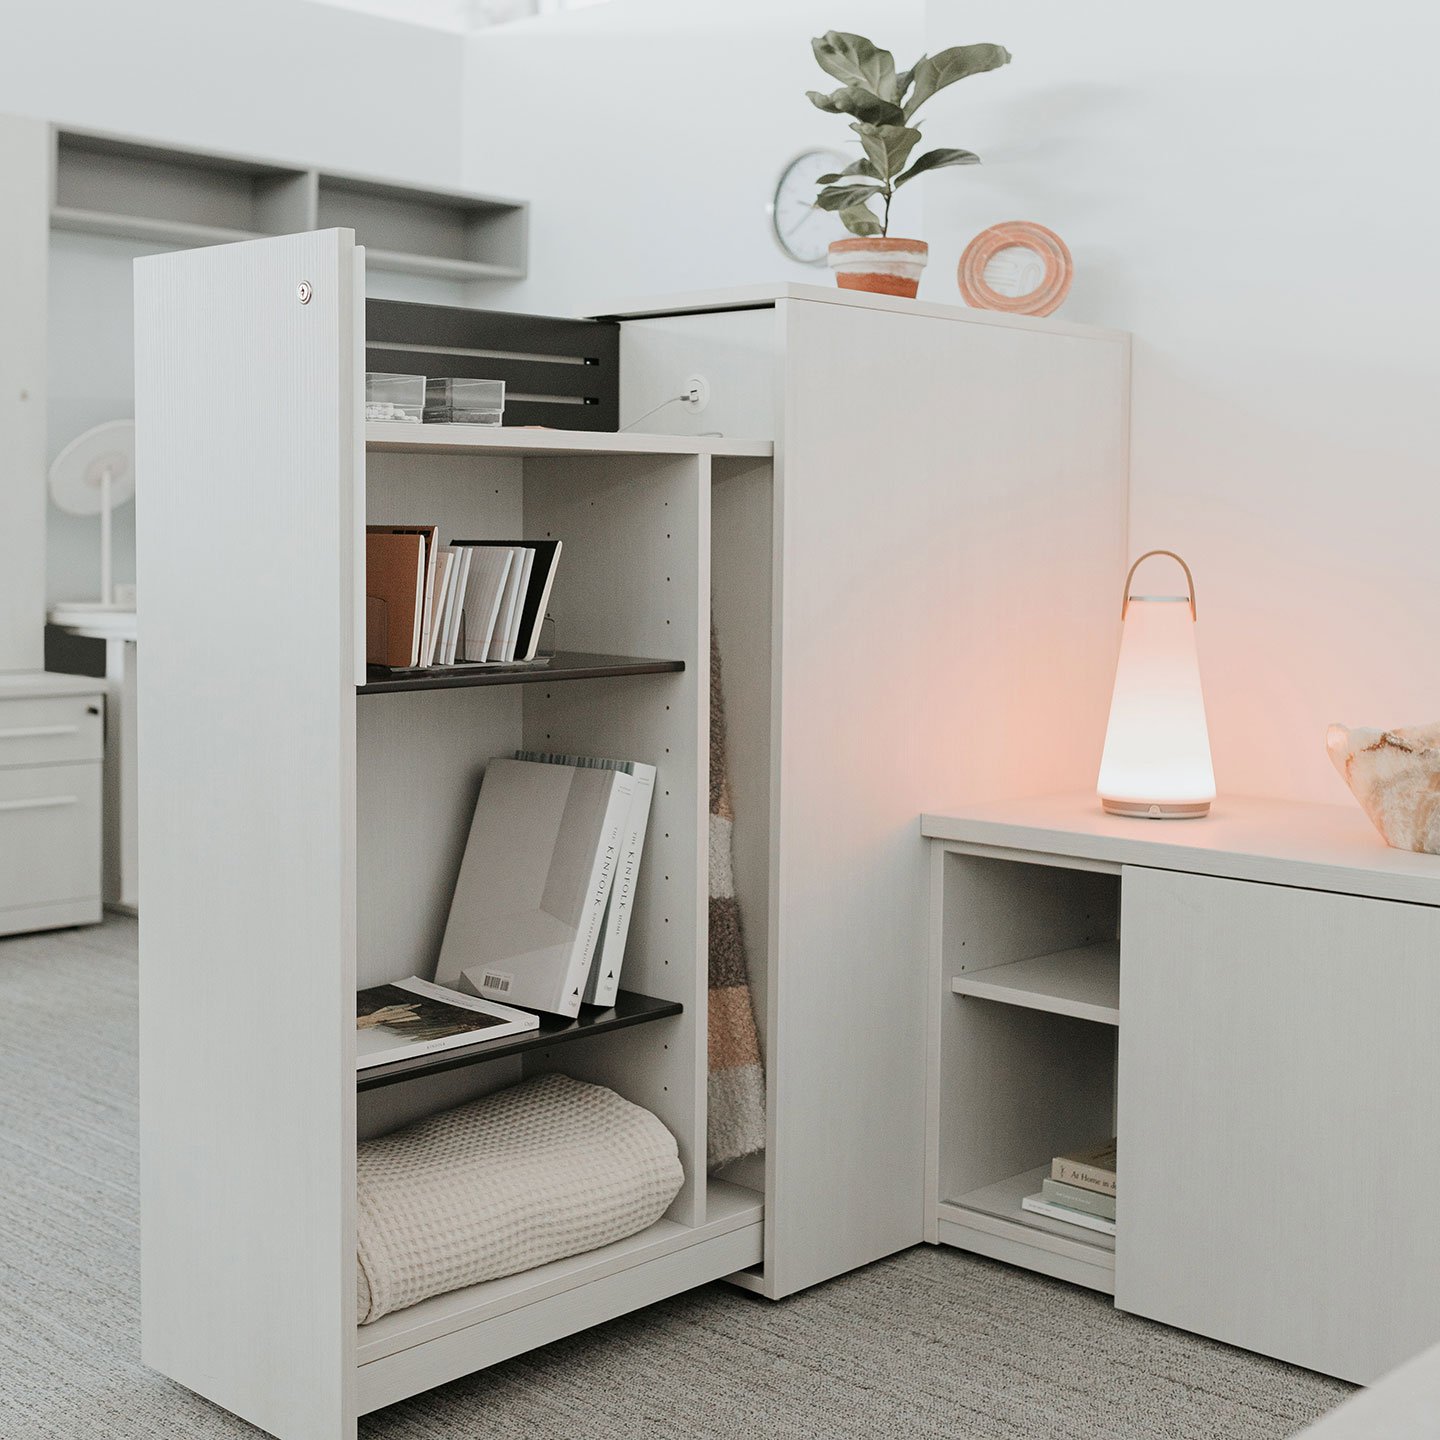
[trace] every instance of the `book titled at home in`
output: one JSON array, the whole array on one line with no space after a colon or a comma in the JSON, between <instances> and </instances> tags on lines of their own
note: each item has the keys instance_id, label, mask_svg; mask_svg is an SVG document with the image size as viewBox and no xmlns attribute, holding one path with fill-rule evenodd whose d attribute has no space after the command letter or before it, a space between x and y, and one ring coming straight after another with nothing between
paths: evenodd
<instances>
[{"instance_id":1,"label":"book titled at home in","mask_svg":"<svg viewBox=\"0 0 1440 1440\"><path fill-rule=\"evenodd\" d=\"M415 977L361 990L357 997L357 1070L538 1029L538 1017L515 1008L457 992Z\"/></svg>"},{"instance_id":2,"label":"book titled at home in","mask_svg":"<svg viewBox=\"0 0 1440 1440\"><path fill-rule=\"evenodd\" d=\"M1117 1190L1117 1141L1113 1138L1104 1143L1054 1158L1051 1173L1053 1180L1103 1194L1114 1195Z\"/></svg>"}]
</instances>

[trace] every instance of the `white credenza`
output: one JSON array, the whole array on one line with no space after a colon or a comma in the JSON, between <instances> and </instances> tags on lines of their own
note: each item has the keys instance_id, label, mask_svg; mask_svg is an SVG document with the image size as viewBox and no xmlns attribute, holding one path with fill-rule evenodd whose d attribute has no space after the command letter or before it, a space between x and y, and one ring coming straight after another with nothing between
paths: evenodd
<instances>
[{"instance_id":1,"label":"white credenza","mask_svg":"<svg viewBox=\"0 0 1440 1440\"><path fill-rule=\"evenodd\" d=\"M922 832L933 840L927 1237L1112 1292L1120 1308L1352 1381L1368 1383L1440 1338L1440 1229L1430 1197L1440 1191L1440 1044L1440 858L1388 849L1358 809L1223 798L1206 821L1164 823L1105 816L1092 796L1001 803L924 816ZM1021 1211L1055 1153L1116 1133L1119 1141L1117 1236L1113 1240Z\"/></svg>"},{"instance_id":2,"label":"white credenza","mask_svg":"<svg viewBox=\"0 0 1440 1440\"><path fill-rule=\"evenodd\" d=\"M101 917L101 789L104 736L104 692L100 682L67 675L33 673L0 676L0 935L98 922Z\"/></svg>"}]
</instances>

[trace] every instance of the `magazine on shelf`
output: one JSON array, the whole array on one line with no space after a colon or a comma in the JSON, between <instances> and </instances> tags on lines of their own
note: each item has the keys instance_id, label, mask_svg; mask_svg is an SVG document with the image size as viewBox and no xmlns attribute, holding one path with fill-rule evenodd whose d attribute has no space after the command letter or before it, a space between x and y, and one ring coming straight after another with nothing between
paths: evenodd
<instances>
[{"instance_id":1,"label":"magazine on shelf","mask_svg":"<svg viewBox=\"0 0 1440 1440\"><path fill-rule=\"evenodd\" d=\"M1081 1228L1114 1236L1116 1232L1116 1221L1050 1202L1041 1193L1022 1198L1021 1204L1025 1211Z\"/></svg>"},{"instance_id":2,"label":"magazine on shelf","mask_svg":"<svg viewBox=\"0 0 1440 1440\"><path fill-rule=\"evenodd\" d=\"M436 976L436 982L485 997L570 1017L578 1014L620 854L623 830L634 789L633 776L618 770L544 764L497 757L486 767L445 929Z\"/></svg>"},{"instance_id":3,"label":"magazine on shelf","mask_svg":"<svg viewBox=\"0 0 1440 1440\"><path fill-rule=\"evenodd\" d=\"M413 977L361 990L357 997L357 1070L536 1030L539 1026L538 1016Z\"/></svg>"}]
</instances>

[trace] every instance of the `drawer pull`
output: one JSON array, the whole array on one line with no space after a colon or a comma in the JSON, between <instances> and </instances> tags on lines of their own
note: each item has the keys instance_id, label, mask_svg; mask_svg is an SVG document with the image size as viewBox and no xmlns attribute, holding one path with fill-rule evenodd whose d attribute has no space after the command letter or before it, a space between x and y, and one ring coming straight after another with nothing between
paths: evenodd
<instances>
[{"instance_id":1,"label":"drawer pull","mask_svg":"<svg viewBox=\"0 0 1440 1440\"><path fill-rule=\"evenodd\" d=\"M72 724L68 725L35 726L0 730L0 740L45 737L77 734L80 726Z\"/></svg>"},{"instance_id":2,"label":"drawer pull","mask_svg":"<svg viewBox=\"0 0 1440 1440\"><path fill-rule=\"evenodd\" d=\"M59 807L78 803L78 797L73 795L43 797L0 801L0 812Z\"/></svg>"}]
</instances>

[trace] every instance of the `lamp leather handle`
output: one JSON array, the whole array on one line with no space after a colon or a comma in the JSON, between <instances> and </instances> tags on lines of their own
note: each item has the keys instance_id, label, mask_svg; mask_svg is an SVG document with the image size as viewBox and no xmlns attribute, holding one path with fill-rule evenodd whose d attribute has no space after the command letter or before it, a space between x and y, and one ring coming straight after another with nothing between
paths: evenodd
<instances>
[{"instance_id":1,"label":"lamp leather handle","mask_svg":"<svg viewBox=\"0 0 1440 1440\"><path fill-rule=\"evenodd\" d=\"M1188 596L1193 622L1196 618L1196 603L1193 576L1189 566L1180 555L1173 551L1164 549L1155 549L1144 553L1135 560L1127 574L1122 601L1122 622L1127 613L1130 596L1130 585L1137 570L1143 561L1154 556L1165 556L1173 559L1180 565L1186 576L1188 587Z\"/></svg>"}]
</instances>

